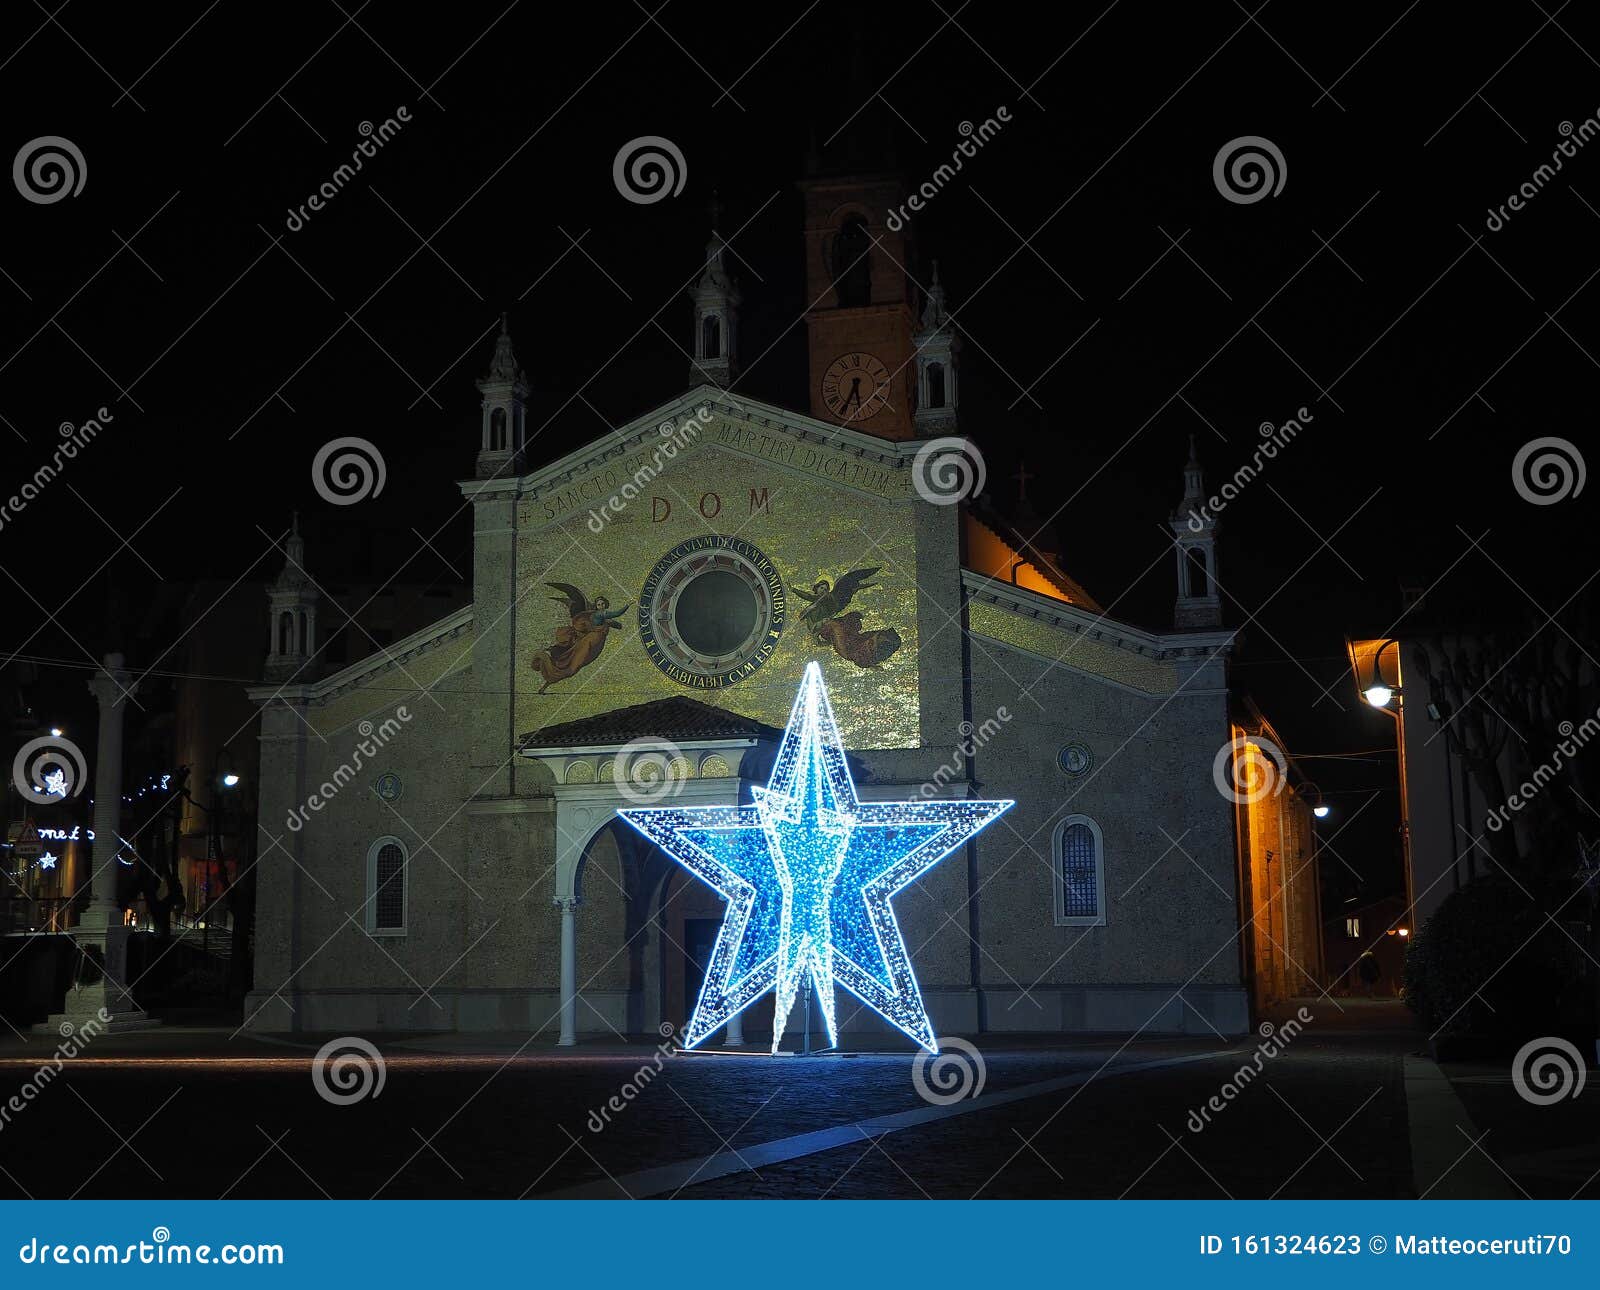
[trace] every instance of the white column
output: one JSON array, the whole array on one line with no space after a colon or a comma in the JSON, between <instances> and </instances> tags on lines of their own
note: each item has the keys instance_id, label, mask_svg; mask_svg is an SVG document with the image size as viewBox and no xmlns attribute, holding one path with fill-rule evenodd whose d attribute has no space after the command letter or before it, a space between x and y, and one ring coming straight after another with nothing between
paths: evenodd
<instances>
[{"instance_id":1,"label":"white column","mask_svg":"<svg viewBox=\"0 0 1600 1290\"><path fill-rule=\"evenodd\" d=\"M727 1022L725 1044L729 1047L740 1047L745 1045L745 1040L742 1029L742 1013L736 1015Z\"/></svg>"},{"instance_id":2,"label":"white column","mask_svg":"<svg viewBox=\"0 0 1600 1290\"><path fill-rule=\"evenodd\" d=\"M93 840L91 852L91 899L78 925L87 930L122 925L122 912L116 898L118 870L117 857L120 847L123 729L126 704L138 686L124 666L124 656L119 653L105 655L103 669L87 683L99 706L98 738L94 778Z\"/></svg>"},{"instance_id":3,"label":"white column","mask_svg":"<svg viewBox=\"0 0 1600 1290\"><path fill-rule=\"evenodd\" d=\"M561 911L560 962L560 1029L559 1046L572 1046L576 1045L577 969L575 911L580 901L576 898L557 898L555 902Z\"/></svg>"}]
</instances>

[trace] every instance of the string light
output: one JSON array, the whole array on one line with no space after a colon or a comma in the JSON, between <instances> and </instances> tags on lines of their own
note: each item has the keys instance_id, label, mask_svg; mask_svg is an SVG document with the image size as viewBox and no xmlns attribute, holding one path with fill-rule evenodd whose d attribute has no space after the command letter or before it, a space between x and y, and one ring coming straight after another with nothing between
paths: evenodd
<instances>
[{"instance_id":1,"label":"string light","mask_svg":"<svg viewBox=\"0 0 1600 1290\"><path fill-rule=\"evenodd\" d=\"M681 1039L686 1047L696 1047L769 990L776 992L773 1052L777 1052L798 989L808 977L818 997L830 1042L837 1043L834 985L843 988L931 1053L938 1047L891 904L892 897L1014 805L1011 800L860 802L818 665L808 663L767 786L753 790L754 805L622 809L618 815L724 897L728 907L693 1015Z\"/></svg>"}]
</instances>

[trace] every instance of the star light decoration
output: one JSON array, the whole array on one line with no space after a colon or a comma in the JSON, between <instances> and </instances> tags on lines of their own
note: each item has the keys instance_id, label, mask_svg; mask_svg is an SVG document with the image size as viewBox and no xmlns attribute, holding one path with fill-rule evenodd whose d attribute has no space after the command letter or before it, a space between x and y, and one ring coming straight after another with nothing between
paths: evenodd
<instances>
[{"instance_id":1,"label":"star light decoration","mask_svg":"<svg viewBox=\"0 0 1600 1290\"><path fill-rule=\"evenodd\" d=\"M700 997L680 1042L695 1048L770 989L776 993L772 1052L777 1053L797 990L808 976L815 990L831 1043L837 1044L834 984L838 984L930 1052L939 1051L891 904L892 897L1015 804L1009 800L860 802L818 665L808 664L767 786L754 788L752 805L621 809L619 816L723 896L729 906L710 959Z\"/></svg>"}]
</instances>

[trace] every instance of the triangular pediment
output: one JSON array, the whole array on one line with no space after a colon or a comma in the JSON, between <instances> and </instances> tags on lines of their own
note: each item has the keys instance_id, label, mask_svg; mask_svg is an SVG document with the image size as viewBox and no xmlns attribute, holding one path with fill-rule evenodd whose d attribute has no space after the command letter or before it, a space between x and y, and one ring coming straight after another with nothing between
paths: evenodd
<instances>
[{"instance_id":1,"label":"triangular pediment","mask_svg":"<svg viewBox=\"0 0 1600 1290\"><path fill-rule=\"evenodd\" d=\"M515 477L462 482L467 498L500 495L525 500L603 498L632 481L645 481L684 463L721 452L800 479L808 478L886 501L912 499L911 466L920 444L891 442L708 385L701 385L530 473ZM573 507L563 504L552 508L555 518L564 517Z\"/></svg>"}]
</instances>

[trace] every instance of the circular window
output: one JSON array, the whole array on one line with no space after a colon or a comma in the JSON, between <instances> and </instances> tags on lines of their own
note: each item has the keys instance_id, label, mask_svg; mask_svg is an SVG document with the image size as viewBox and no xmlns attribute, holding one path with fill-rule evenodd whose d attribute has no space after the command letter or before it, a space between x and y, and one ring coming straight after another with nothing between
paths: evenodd
<instances>
[{"instance_id":1,"label":"circular window","mask_svg":"<svg viewBox=\"0 0 1600 1290\"><path fill-rule=\"evenodd\" d=\"M759 607L756 594L750 585L736 573L720 569L712 569L691 578L684 586L676 601L673 618L677 634L688 648L703 655L722 656L738 650L749 638L756 625Z\"/></svg>"},{"instance_id":2,"label":"circular window","mask_svg":"<svg viewBox=\"0 0 1600 1290\"><path fill-rule=\"evenodd\" d=\"M708 534L679 544L658 561L641 590L638 608L641 637L651 660L677 683L697 688L714 688L734 683L755 671L770 656L782 631L785 610L783 582L772 562L757 548L742 539Z\"/></svg>"}]
</instances>

